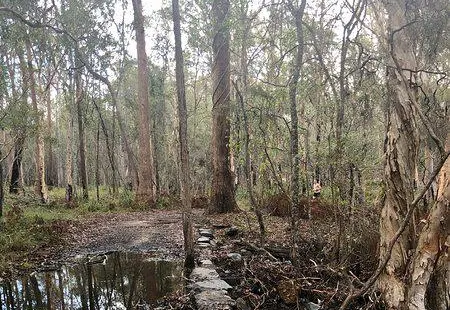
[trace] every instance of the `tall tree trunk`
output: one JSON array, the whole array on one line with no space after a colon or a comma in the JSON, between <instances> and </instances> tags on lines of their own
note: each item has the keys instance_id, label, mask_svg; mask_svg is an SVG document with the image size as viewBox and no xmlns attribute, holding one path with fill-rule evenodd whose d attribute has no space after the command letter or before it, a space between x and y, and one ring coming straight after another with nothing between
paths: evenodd
<instances>
[{"instance_id":1,"label":"tall tree trunk","mask_svg":"<svg viewBox=\"0 0 450 310\"><path fill-rule=\"evenodd\" d=\"M34 114L36 127L36 141L35 156L36 164L36 174L35 191L42 203L46 203L48 200L48 196L47 187L45 181L45 169L44 146L43 130L42 125L41 114L38 108L37 102L36 87L36 82L32 62L31 43L28 37L25 42L26 44L26 49L28 66L29 80L30 91L32 106Z\"/></svg>"},{"instance_id":2,"label":"tall tree trunk","mask_svg":"<svg viewBox=\"0 0 450 310\"><path fill-rule=\"evenodd\" d=\"M191 268L195 266L194 257L194 251L192 225L191 212L191 199L189 159L189 153L187 133L187 112L185 92L184 67L184 63L181 40L180 19L179 5L178 0L172 0L175 46L176 73L177 93L179 128L180 154L181 168L180 178L181 198L183 206L183 227L184 243L186 256L185 265Z\"/></svg>"},{"instance_id":3,"label":"tall tree trunk","mask_svg":"<svg viewBox=\"0 0 450 310\"><path fill-rule=\"evenodd\" d=\"M418 154L419 142L419 134L417 124L417 112L408 95L411 91L412 80L410 85L404 85L402 78L402 71L397 69L393 57L401 60L400 65L402 69L416 70L416 63L412 48L412 38L407 25L405 9L407 6L404 0L384 1L385 8L388 14L388 28L390 29L388 47L391 51L390 65L387 70L387 122L385 146L385 186L386 190L384 204L381 214L380 225L380 259L385 256L390 241L396 233L405 217L411 203L414 198L414 178ZM389 309L403 309L406 301L404 277L407 271L408 253L412 248L412 236L409 229L406 229L393 248L390 260L378 280L377 286L382 293ZM414 74L410 77L414 80Z\"/></svg>"},{"instance_id":4,"label":"tall tree trunk","mask_svg":"<svg viewBox=\"0 0 450 310\"><path fill-rule=\"evenodd\" d=\"M77 64L74 77L75 81L75 88L76 96L75 100L77 112L78 133L79 143L79 173L82 187L83 195L83 199L88 199L88 186L87 181L86 160L85 133L83 119L83 114L82 110L84 98L84 95L82 82L80 69L77 69L82 65L76 60Z\"/></svg>"},{"instance_id":5,"label":"tall tree trunk","mask_svg":"<svg viewBox=\"0 0 450 310\"><path fill-rule=\"evenodd\" d=\"M136 196L137 200L152 205L155 201L155 187L153 165L153 152L151 142L149 109L148 76L148 68L147 57L145 49L145 35L143 21L143 13L141 0L133 0L134 20L134 25L136 36L137 49L138 67L138 90L139 112L139 136L138 167L139 181Z\"/></svg>"},{"instance_id":6,"label":"tall tree trunk","mask_svg":"<svg viewBox=\"0 0 450 310\"><path fill-rule=\"evenodd\" d=\"M295 62L291 79L289 86L290 111L291 121L290 144L291 166L291 175L290 179L291 183L291 219L292 239L291 258L295 261L297 255L296 250L298 235L297 222L299 218L308 219L309 211L305 205L299 206L300 184L299 180L300 168L299 152L298 129L297 93L297 87L300 77L300 73L303 62L303 43L304 45L302 22L304 11L306 4L306 0L302 0L300 6L295 8L291 1L288 3L291 13L295 19L297 47Z\"/></svg>"},{"instance_id":7,"label":"tall tree trunk","mask_svg":"<svg viewBox=\"0 0 450 310\"><path fill-rule=\"evenodd\" d=\"M212 213L223 213L232 211L237 209L237 205L235 200L233 178L230 165L230 151L229 147L230 135L230 58L229 43L230 39L229 28L229 14L230 4L229 0L214 0L212 6L212 13L214 28L213 53L214 57L212 69L213 89L213 104L212 113L213 117L212 132L212 162L213 170L211 194L211 201L208 212Z\"/></svg>"}]
</instances>

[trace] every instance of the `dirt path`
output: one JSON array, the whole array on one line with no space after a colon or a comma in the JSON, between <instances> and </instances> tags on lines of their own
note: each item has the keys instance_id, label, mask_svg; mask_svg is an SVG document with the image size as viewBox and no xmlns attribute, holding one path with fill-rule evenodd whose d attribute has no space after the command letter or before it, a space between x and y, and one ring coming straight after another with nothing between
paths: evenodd
<instances>
[{"instance_id":1,"label":"dirt path","mask_svg":"<svg viewBox=\"0 0 450 310\"><path fill-rule=\"evenodd\" d=\"M108 214L99 214L81 221L81 224L74 227L71 233L71 238L62 254L63 258L68 259L81 255L110 252L113 251L129 251L149 253L165 259L175 259L183 257L183 247L182 224L181 215L180 211L162 211L156 210L154 211L118 213Z\"/></svg>"}]
</instances>

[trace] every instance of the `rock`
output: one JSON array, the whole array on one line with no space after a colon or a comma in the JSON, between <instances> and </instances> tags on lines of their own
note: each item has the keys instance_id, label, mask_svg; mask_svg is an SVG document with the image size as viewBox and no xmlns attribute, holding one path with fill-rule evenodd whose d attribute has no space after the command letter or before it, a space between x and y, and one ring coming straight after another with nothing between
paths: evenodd
<instances>
[{"instance_id":1,"label":"rock","mask_svg":"<svg viewBox=\"0 0 450 310\"><path fill-rule=\"evenodd\" d=\"M211 246L209 243L199 243L198 246L200 248L207 248Z\"/></svg>"},{"instance_id":2,"label":"rock","mask_svg":"<svg viewBox=\"0 0 450 310\"><path fill-rule=\"evenodd\" d=\"M304 304L307 310L318 310L322 307L320 306L322 305L311 302L308 302L304 303Z\"/></svg>"},{"instance_id":3,"label":"rock","mask_svg":"<svg viewBox=\"0 0 450 310\"><path fill-rule=\"evenodd\" d=\"M236 303L227 295L225 291L205 291L195 295L195 299L198 309L199 310L229 310L233 308Z\"/></svg>"},{"instance_id":4,"label":"rock","mask_svg":"<svg viewBox=\"0 0 450 310\"><path fill-rule=\"evenodd\" d=\"M214 240L210 240L210 243L212 247L217 247L217 242Z\"/></svg>"},{"instance_id":5,"label":"rock","mask_svg":"<svg viewBox=\"0 0 450 310\"><path fill-rule=\"evenodd\" d=\"M231 260L235 262L239 262L242 261L242 256L240 254L236 253L229 253L228 255L227 253L227 257L231 259Z\"/></svg>"},{"instance_id":6,"label":"rock","mask_svg":"<svg viewBox=\"0 0 450 310\"><path fill-rule=\"evenodd\" d=\"M207 237L201 237L197 239L197 242L202 243L210 243L210 239Z\"/></svg>"},{"instance_id":7,"label":"rock","mask_svg":"<svg viewBox=\"0 0 450 310\"><path fill-rule=\"evenodd\" d=\"M190 286L193 288L201 291L214 290L229 290L233 288L226 282L220 279L211 279L209 280L195 282Z\"/></svg>"},{"instance_id":8,"label":"rock","mask_svg":"<svg viewBox=\"0 0 450 310\"><path fill-rule=\"evenodd\" d=\"M247 255L249 253L248 250L244 249L241 249L240 252L242 255Z\"/></svg>"},{"instance_id":9,"label":"rock","mask_svg":"<svg viewBox=\"0 0 450 310\"><path fill-rule=\"evenodd\" d=\"M209 229L199 229L199 232L200 236L207 237L211 239L215 238L214 237L213 231Z\"/></svg>"},{"instance_id":10,"label":"rock","mask_svg":"<svg viewBox=\"0 0 450 310\"><path fill-rule=\"evenodd\" d=\"M204 267L214 267L214 266L211 260L207 259L202 260L200 261L200 265Z\"/></svg>"},{"instance_id":11,"label":"rock","mask_svg":"<svg viewBox=\"0 0 450 310\"><path fill-rule=\"evenodd\" d=\"M239 233L239 229L237 227L233 226L231 227L226 229L225 231L225 235L229 237L233 237L237 235Z\"/></svg>"},{"instance_id":12,"label":"rock","mask_svg":"<svg viewBox=\"0 0 450 310\"><path fill-rule=\"evenodd\" d=\"M198 267L193 270L190 277L192 281L196 282L197 281L202 281L214 279L218 279L219 277L218 273L213 269L201 267Z\"/></svg>"}]
</instances>

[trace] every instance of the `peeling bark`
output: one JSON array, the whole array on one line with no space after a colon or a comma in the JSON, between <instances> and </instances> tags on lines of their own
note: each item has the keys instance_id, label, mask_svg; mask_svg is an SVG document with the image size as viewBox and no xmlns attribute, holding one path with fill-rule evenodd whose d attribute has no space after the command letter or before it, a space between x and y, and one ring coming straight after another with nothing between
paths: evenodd
<instances>
[{"instance_id":1,"label":"peeling bark","mask_svg":"<svg viewBox=\"0 0 450 310\"><path fill-rule=\"evenodd\" d=\"M442 261L448 265L442 269L445 275L448 271L449 258L448 255L448 248L450 245L446 241L449 239L450 229L449 204L450 200L450 159L447 159L441 170L438 183L438 197L436 202L432 208L420 235L413 262L411 276L411 281L408 294L408 309L413 310L438 309L437 307L443 307L447 302L447 307L442 309L448 309L448 302L442 300L438 303L434 302L432 308L426 307L427 289L439 258L442 256ZM450 148L450 134L447 139L447 152ZM432 295L438 294L439 288L431 292ZM430 299L434 300L433 295Z\"/></svg>"}]
</instances>

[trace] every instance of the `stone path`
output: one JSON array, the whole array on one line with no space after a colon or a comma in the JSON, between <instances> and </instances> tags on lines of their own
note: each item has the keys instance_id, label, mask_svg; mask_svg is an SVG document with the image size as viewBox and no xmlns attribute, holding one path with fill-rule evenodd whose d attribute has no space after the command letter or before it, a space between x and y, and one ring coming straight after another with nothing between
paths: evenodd
<instances>
[{"instance_id":1,"label":"stone path","mask_svg":"<svg viewBox=\"0 0 450 310\"><path fill-rule=\"evenodd\" d=\"M220 278L215 266L208 258L211 257L211 247L215 245L213 230L207 229L199 229L199 234L200 236L197 241L199 251L200 265L193 270L190 276L191 283L190 288L194 290L196 303L199 310L227 310L232 309L235 305L235 301L229 296L227 291L232 288L229 284Z\"/></svg>"}]
</instances>

